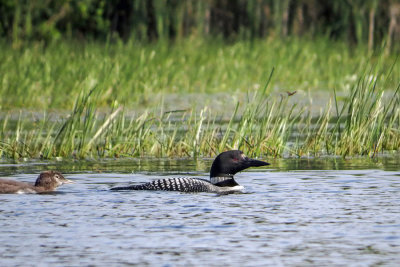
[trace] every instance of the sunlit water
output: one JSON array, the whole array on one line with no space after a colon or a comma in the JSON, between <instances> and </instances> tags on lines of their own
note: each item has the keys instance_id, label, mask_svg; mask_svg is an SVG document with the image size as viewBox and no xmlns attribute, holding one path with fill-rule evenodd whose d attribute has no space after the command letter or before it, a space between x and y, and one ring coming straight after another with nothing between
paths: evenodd
<instances>
[{"instance_id":1,"label":"sunlit water","mask_svg":"<svg viewBox=\"0 0 400 267\"><path fill-rule=\"evenodd\" d=\"M400 262L400 167L396 159L388 163L376 162L331 160L325 165L319 160L297 161L273 161L270 168L248 170L237 175L237 181L247 189L245 193L220 196L208 193L189 194L176 192L137 191L123 192L112 192L108 189L115 185L144 182L160 177L193 176L207 178L206 171L211 162L176 161L126 162L120 165L116 162L92 163L83 166L52 163L0 164L1 177L24 181L33 181L40 170L49 168L62 170L67 178L74 180L77 184L61 186L56 193L37 195L0 195L0 266L119 266L123 265L154 266L398 266Z\"/></svg>"}]
</instances>

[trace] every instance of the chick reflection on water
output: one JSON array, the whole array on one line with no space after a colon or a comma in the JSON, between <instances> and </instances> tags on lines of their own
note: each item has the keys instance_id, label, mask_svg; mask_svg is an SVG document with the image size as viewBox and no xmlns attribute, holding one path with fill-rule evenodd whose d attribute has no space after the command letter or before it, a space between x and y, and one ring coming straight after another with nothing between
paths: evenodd
<instances>
[{"instance_id":1,"label":"chick reflection on water","mask_svg":"<svg viewBox=\"0 0 400 267\"><path fill-rule=\"evenodd\" d=\"M4 179L0 179L0 194L7 194L20 193L18 194L27 193L42 193L51 192L55 190L59 186L63 184L70 184L74 182L65 178L60 172L56 171L43 171L38 177L35 183L36 184L32 184L18 181Z\"/></svg>"},{"instance_id":2,"label":"chick reflection on water","mask_svg":"<svg viewBox=\"0 0 400 267\"><path fill-rule=\"evenodd\" d=\"M120 187L115 187L110 189L115 191L120 190L162 190L169 191L192 192L230 193L239 192L245 189L235 181L234 176L236 173L241 171L250 167L256 167L269 165L269 163L262 161L246 157L241 150L232 150L230 151L223 152L216 157L212 165L210 173L210 180L195 178L182 177L180 178L170 178L157 180L143 184Z\"/></svg>"}]
</instances>

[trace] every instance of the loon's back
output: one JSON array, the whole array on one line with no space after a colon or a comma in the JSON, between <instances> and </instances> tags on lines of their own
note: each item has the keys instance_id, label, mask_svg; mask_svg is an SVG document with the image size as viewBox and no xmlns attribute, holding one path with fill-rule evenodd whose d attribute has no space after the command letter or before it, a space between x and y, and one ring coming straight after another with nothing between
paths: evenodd
<instances>
[{"instance_id":1,"label":"loon's back","mask_svg":"<svg viewBox=\"0 0 400 267\"><path fill-rule=\"evenodd\" d=\"M210 173L210 181L204 179L194 178L188 178L184 177L180 178L169 178L157 180L143 184L123 187L115 187L110 190L162 190L169 191L192 192L203 192L226 193L241 191L244 188L235 182L233 175L236 173L249 167L253 167L269 165L269 163L249 158L244 155L242 151L238 150L232 150L221 153L217 156L212 165Z\"/></svg>"},{"instance_id":2,"label":"loon's back","mask_svg":"<svg viewBox=\"0 0 400 267\"><path fill-rule=\"evenodd\" d=\"M138 185L134 185L123 187L115 187L110 190L162 190L169 191L192 192L210 192L214 193L233 192L239 191L243 189L243 187L236 184L235 186L219 186L215 185L209 181L204 179L183 177L177 178L169 178L157 180L150 182Z\"/></svg>"}]
</instances>

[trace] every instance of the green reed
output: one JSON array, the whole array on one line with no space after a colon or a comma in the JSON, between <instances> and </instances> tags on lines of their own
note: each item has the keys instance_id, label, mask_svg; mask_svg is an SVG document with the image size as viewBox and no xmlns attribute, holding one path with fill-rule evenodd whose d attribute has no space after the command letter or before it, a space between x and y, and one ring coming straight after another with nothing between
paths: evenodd
<instances>
[{"instance_id":1,"label":"green reed","mask_svg":"<svg viewBox=\"0 0 400 267\"><path fill-rule=\"evenodd\" d=\"M389 151L400 151L400 116L399 81L400 73L396 60L383 54L366 56L359 50L351 52L336 44L330 47L322 40L318 44L297 40L290 41L286 44L273 42L237 43L225 47L215 43L179 43L175 46L168 46L157 43L145 47L134 43L103 46L93 43L75 50L72 44L46 48L36 47L22 51L8 50L9 54L0 51L1 88L0 151L1 158L88 158L111 157L198 157L211 156L228 149L241 149L251 156L293 157L332 155L344 157L362 155L373 157ZM296 104L297 95L290 96L285 92L296 90L311 93L318 89L328 91L333 87L331 99L318 115L312 114L310 106ZM198 92L205 95L229 91L232 95L212 106L199 101L182 107L164 100L171 94L181 95ZM41 115L25 110L16 113L12 106L38 109ZM50 109L63 110L71 106L68 117ZM254 81L264 80L268 76L264 86L257 85Z\"/></svg>"},{"instance_id":2,"label":"green reed","mask_svg":"<svg viewBox=\"0 0 400 267\"><path fill-rule=\"evenodd\" d=\"M400 146L398 87L390 101L384 105L381 95L377 96L376 104L372 104L371 96L367 93L358 96L362 97L367 96L362 104L366 107L363 111L356 107L361 100L352 93L353 97L344 103L337 121L331 117L332 103L328 104L325 110L314 123L309 114L304 113L304 108L299 110L296 106L288 104L288 97L273 100L268 96L258 103L246 103L242 115L238 115L238 103L232 117L227 123L220 122L210 108L204 108L198 113L194 110L170 113L157 114L147 111L136 116L128 116L121 107L117 107L106 114L101 114L94 108L90 93L81 97L77 102L76 108L62 123L44 118L37 123L36 127L31 127L32 120L20 116L15 125L10 125L8 118L4 119L1 134L0 153L3 158L48 158L61 157L72 158L125 157L154 156L159 157L186 157L211 156L225 150L238 148L250 155L264 155L273 157L290 156L306 156L333 155L348 156L361 155L376 156L381 152L389 150L398 150ZM291 136L293 132L300 133L300 137L294 143ZM354 90L363 90L356 86Z\"/></svg>"},{"instance_id":3,"label":"green reed","mask_svg":"<svg viewBox=\"0 0 400 267\"><path fill-rule=\"evenodd\" d=\"M161 41L146 45L133 42L108 44L69 42L54 43L44 46L40 43L34 43L30 46L17 50L0 41L0 107L3 111L18 108L41 110L53 109L60 110L71 110L81 91L89 91L93 82L103 93L98 98L97 107L108 107L115 100L129 109L150 109L159 106L159 95L170 94L200 93L207 94L226 92L234 95L254 90L264 81L269 70L275 67L274 86L281 90L326 91L335 88L339 91L348 90L349 83L362 73L366 65L377 64L382 71L382 75L377 79L385 79L395 55L390 55L381 60L382 56L371 54L365 49L361 48L354 50L349 49L344 43L334 43L322 38L311 41L289 38L284 40L256 40L252 42L239 42L228 45L218 41L207 41L196 39L178 41L173 44ZM388 80L387 88L395 88L400 77L400 68L394 68Z\"/></svg>"},{"instance_id":4,"label":"green reed","mask_svg":"<svg viewBox=\"0 0 400 267\"><path fill-rule=\"evenodd\" d=\"M272 73L266 84L245 102L236 104L230 120L225 123L219 120L210 108L204 107L199 113L195 109L185 110L152 112L147 110L140 114L128 116L123 108L116 103L110 111L105 113L97 111L95 104L101 95L95 87L77 98L73 111L62 122L52 121L46 116L32 126L32 120L20 115L15 124L11 126L8 115L3 121L1 136L0 151L2 158L35 158L74 157L78 158L154 156L159 157L186 157L211 156L228 149L241 149L250 155L264 155L273 157L290 156L300 157L305 156L336 155L343 156L366 155L374 157L385 151L399 150L400 144L400 101L399 96L400 84L385 100L383 91L374 77L364 76L355 82L347 97L342 101L336 97L327 104L320 116L312 117L305 107L299 107L295 104L289 104L289 96L271 97L268 88L272 78ZM240 105L244 106L239 114ZM298 134L294 139L291 134Z\"/></svg>"}]
</instances>

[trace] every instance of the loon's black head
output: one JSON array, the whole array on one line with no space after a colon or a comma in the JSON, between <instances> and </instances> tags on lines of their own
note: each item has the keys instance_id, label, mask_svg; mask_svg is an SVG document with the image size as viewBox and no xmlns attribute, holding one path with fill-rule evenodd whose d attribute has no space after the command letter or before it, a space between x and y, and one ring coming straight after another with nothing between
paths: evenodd
<instances>
[{"instance_id":1,"label":"loon's black head","mask_svg":"<svg viewBox=\"0 0 400 267\"><path fill-rule=\"evenodd\" d=\"M257 167L261 166L270 165L269 163L262 161L249 158L244 155L242 151L238 150L231 150L222 153L217 156L214 161L212 165L210 173L210 177L221 177L232 176L238 172L250 167Z\"/></svg>"}]
</instances>

